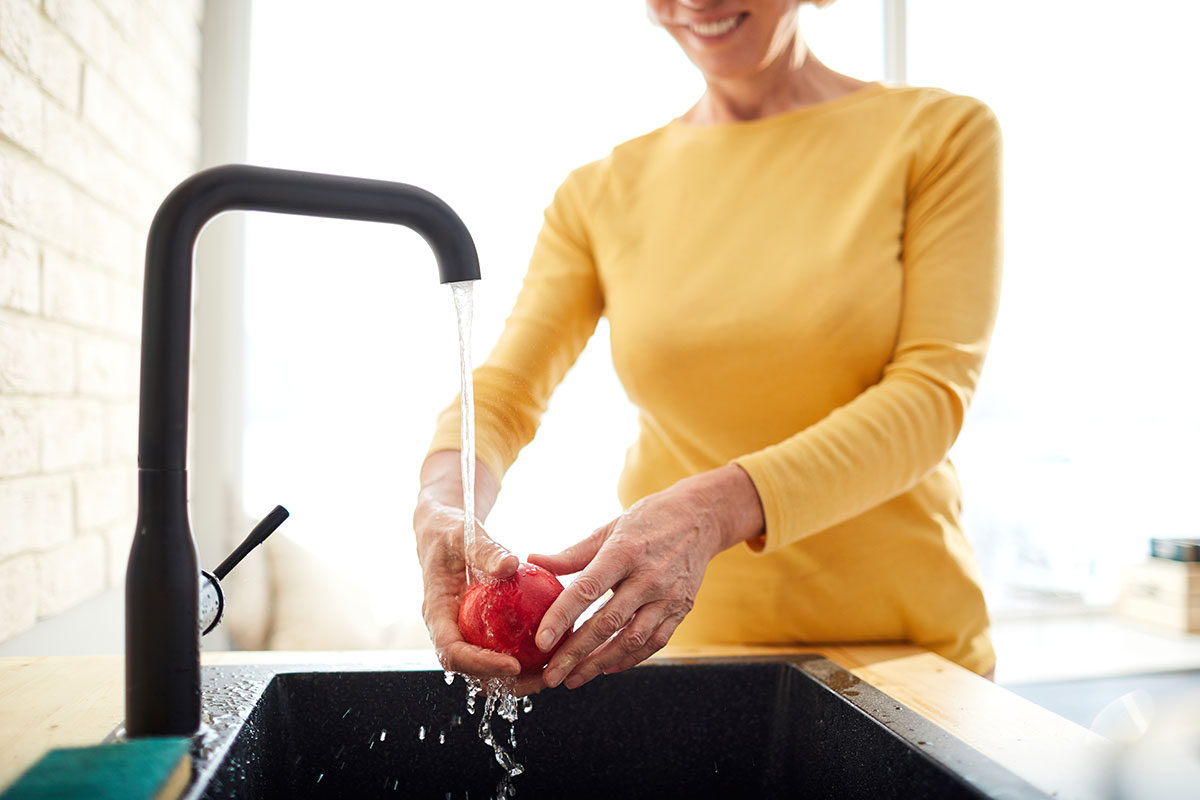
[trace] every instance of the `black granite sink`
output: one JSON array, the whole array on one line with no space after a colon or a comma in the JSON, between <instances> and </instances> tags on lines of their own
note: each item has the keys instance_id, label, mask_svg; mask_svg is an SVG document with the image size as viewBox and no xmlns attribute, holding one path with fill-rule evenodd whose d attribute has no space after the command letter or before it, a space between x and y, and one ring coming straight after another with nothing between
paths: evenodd
<instances>
[{"instance_id":1,"label":"black granite sink","mask_svg":"<svg viewBox=\"0 0 1200 800\"><path fill-rule=\"evenodd\" d=\"M660 662L599 679L576 691L551 690L534 697L532 711L517 719L515 756L526 770L512 782L518 798L731 797L898 798L1025 798L1045 795L920 716L821 657L797 656L773 659ZM468 715L463 680L447 685L440 671L276 671L259 675L208 670L205 703L227 711L238 704L222 703L222 691L242 698L243 713L208 714L215 727L198 751L198 777L191 796L208 798L327 797L492 798L504 773L476 732L480 714ZM501 741L508 741L509 723L494 720Z\"/></svg>"}]
</instances>

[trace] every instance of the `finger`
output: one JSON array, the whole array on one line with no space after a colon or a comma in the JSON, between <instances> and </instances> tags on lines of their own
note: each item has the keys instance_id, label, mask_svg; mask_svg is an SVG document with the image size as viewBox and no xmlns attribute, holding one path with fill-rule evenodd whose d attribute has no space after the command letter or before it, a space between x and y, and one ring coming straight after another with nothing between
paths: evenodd
<instances>
[{"instance_id":1,"label":"finger","mask_svg":"<svg viewBox=\"0 0 1200 800\"><path fill-rule=\"evenodd\" d=\"M535 675L522 676L517 679L513 685L512 691L516 696L521 697L535 694L547 688L540 673Z\"/></svg>"},{"instance_id":2,"label":"finger","mask_svg":"<svg viewBox=\"0 0 1200 800\"><path fill-rule=\"evenodd\" d=\"M518 675L521 668L519 662L511 656L478 647L464 641L452 642L437 652L443 669L479 678L512 678Z\"/></svg>"},{"instance_id":3,"label":"finger","mask_svg":"<svg viewBox=\"0 0 1200 800\"><path fill-rule=\"evenodd\" d=\"M549 652L555 645L572 627L580 615L607 591L628 576L629 566L627 560L615 555L605 557L602 553L585 570L560 593L543 616L535 640L536 645L545 652ZM614 612L622 609L619 605L614 607ZM636 605L626 610L631 614ZM548 680L548 685L556 685Z\"/></svg>"},{"instance_id":4,"label":"finger","mask_svg":"<svg viewBox=\"0 0 1200 800\"><path fill-rule=\"evenodd\" d=\"M603 669L603 674L610 675L627 670L641 663L666 646L675 630L682 620L682 616L666 618L647 641L646 645L640 651L628 653L614 665Z\"/></svg>"},{"instance_id":5,"label":"finger","mask_svg":"<svg viewBox=\"0 0 1200 800\"><path fill-rule=\"evenodd\" d=\"M553 656L544 676L547 686L556 687L575 667L626 625L638 610L644 599L642 593L634 586L623 586L600 609L581 625L579 629L569 636Z\"/></svg>"},{"instance_id":6,"label":"finger","mask_svg":"<svg viewBox=\"0 0 1200 800\"><path fill-rule=\"evenodd\" d=\"M516 572L520 563L519 558L490 537L477 522L475 533L474 543L468 561L470 566L492 579L501 580L508 578Z\"/></svg>"},{"instance_id":7,"label":"finger","mask_svg":"<svg viewBox=\"0 0 1200 800\"><path fill-rule=\"evenodd\" d=\"M598 529L581 541L556 554L529 554L530 563L548 570L556 575L572 574L585 568L597 554L611 532L612 522Z\"/></svg>"},{"instance_id":8,"label":"finger","mask_svg":"<svg viewBox=\"0 0 1200 800\"><path fill-rule=\"evenodd\" d=\"M518 675L521 669L520 664L514 657L473 645L465 641L458 626L456 615L447 615L439 608L429 615L427 622L435 649L445 669L478 677L512 677Z\"/></svg>"},{"instance_id":9,"label":"finger","mask_svg":"<svg viewBox=\"0 0 1200 800\"><path fill-rule=\"evenodd\" d=\"M667 631L662 628L667 619L668 601L659 601L640 608L628 625L615 636L605 642L573 669L564 680L564 685L569 689L575 689L619 664L634 659L636 664L663 647L676 625L672 624Z\"/></svg>"},{"instance_id":10,"label":"finger","mask_svg":"<svg viewBox=\"0 0 1200 800\"><path fill-rule=\"evenodd\" d=\"M459 603L456 589L462 585L462 575L434 575L427 586L423 609L424 618L437 654L446 669L480 677L515 676L520 672L519 662L513 657L475 646L465 641L458 623Z\"/></svg>"}]
</instances>

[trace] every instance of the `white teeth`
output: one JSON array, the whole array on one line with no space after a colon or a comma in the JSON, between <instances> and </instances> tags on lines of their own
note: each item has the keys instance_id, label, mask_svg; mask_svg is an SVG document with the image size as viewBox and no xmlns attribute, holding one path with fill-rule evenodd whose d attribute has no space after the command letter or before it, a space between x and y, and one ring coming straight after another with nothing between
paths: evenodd
<instances>
[{"instance_id":1,"label":"white teeth","mask_svg":"<svg viewBox=\"0 0 1200 800\"><path fill-rule=\"evenodd\" d=\"M713 37L722 35L733 29L740 22L740 15L736 15L722 20L705 23L695 23L690 26L691 30L700 36Z\"/></svg>"}]
</instances>

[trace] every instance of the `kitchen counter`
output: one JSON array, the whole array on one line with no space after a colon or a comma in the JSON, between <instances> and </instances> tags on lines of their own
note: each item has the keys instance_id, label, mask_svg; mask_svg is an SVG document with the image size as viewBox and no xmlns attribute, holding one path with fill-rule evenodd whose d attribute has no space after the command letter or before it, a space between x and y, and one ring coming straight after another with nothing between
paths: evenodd
<instances>
[{"instance_id":1,"label":"kitchen counter","mask_svg":"<svg viewBox=\"0 0 1200 800\"><path fill-rule=\"evenodd\" d=\"M839 645L798 648L742 647L674 648L664 652L659 658L773 655L798 652L819 653L933 722L1040 789L1059 798L1090 798L1098 796L1090 782L1100 747L1088 731L928 651L905 645ZM123 658L117 656L0 659L0 789L6 786L50 748L96 744L109 734L123 717ZM326 663L357 663L371 666L440 669L431 651L370 651L331 653L243 652L204 652L202 662L213 665Z\"/></svg>"}]
</instances>

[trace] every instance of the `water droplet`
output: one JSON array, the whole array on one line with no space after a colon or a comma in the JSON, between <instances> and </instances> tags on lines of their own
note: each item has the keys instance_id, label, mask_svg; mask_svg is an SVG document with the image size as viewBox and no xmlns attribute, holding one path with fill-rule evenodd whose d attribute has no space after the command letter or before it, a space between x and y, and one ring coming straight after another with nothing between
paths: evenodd
<instances>
[{"instance_id":1,"label":"water droplet","mask_svg":"<svg viewBox=\"0 0 1200 800\"><path fill-rule=\"evenodd\" d=\"M439 744L444 744L445 742L445 733L440 731L439 736Z\"/></svg>"},{"instance_id":2,"label":"water droplet","mask_svg":"<svg viewBox=\"0 0 1200 800\"><path fill-rule=\"evenodd\" d=\"M324 775L324 773L320 773L319 777L318 775L317 783L318 783L323 779Z\"/></svg>"},{"instance_id":3,"label":"water droplet","mask_svg":"<svg viewBox=\"0 0 1200 800\"><path fill-rule=\"evenodd\" d=\"M424 726L420 726L418 733L419 740L424 741L426 734L426 730Z\"/></svg>"},{"instance_id":4,"label":"water droplet","mask_svg":"<svg viewBox=\"0 0 1200 800\"><path fill-rule=\"evenodd\" d=\"M380 735L380 740L381 742L385 740L386 738L387 733L386 729L382 729Z\"/></svg>"},{"instance_id":5,"label":"water droplet","mask_svg":"<svg viewBox=\"0 0 1200 800\"><path fill-rule=\"evenodd\" d=\"M349 714L353 707L349 707L344 713L343 715L343 719Z\"/></svg>"},{"instance_id":6,"label":"water droplet","mask_svg":"<svg viewBox=\"0 0 1200 800\"><path fill-rule=\"evenodd\" d=\"M523 698L522 705L522 711L527 714L533 711L533 700L532 696L527 696Z\"/></svg>"},{"instance_id":7,"label":"water droplet","mask_svg":"<svg viewBox=\"0 0 1200 800\"><path fill-rule=\"evenodd\" d=\"M449 685L453 684L455 677L455 673L447 669L444 673L445 684Z\"/></svg>"}]
</instances>

